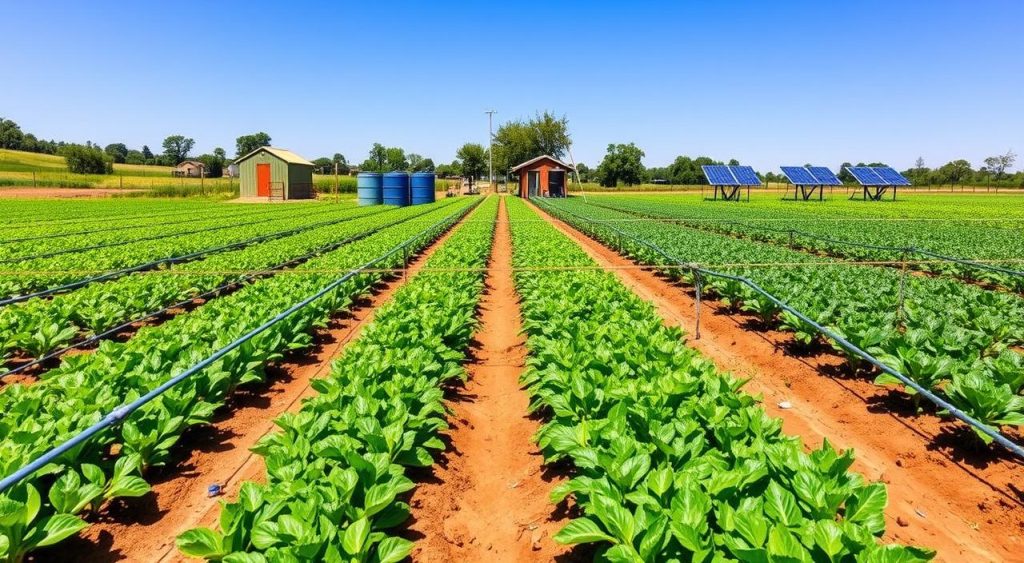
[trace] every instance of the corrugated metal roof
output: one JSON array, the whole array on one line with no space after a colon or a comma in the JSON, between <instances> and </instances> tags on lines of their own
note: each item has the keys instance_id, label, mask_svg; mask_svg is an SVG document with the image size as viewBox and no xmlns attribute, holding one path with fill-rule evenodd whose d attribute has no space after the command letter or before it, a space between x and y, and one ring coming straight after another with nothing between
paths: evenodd
<instances>
[{"instance_id":1,"label":"corrugated metal roof","mask_svg":"<svg viewBox=\"0 0 1024 563\"><path fill-rule=\"evenodd\" d=\"M575 170L572 166L557 159L549 155L541 155L518 165L511 169L513 173L523 168L531 165L541 160L546 159L550 160L570 170Z\"/></svg>"},{"instance_id":2,"label":"corrugated metal roof","mask_svg":"<svg viewBox=\"0 0 1024 563\"><path fill-rule=\"evenodd\" d=\"M241 157L235 159L234 163L242 162L260 151L264 150L288 163L314 166L314 164L293 152L287 149L267 146L260 147Z\"/></svg>"}]
</instances>

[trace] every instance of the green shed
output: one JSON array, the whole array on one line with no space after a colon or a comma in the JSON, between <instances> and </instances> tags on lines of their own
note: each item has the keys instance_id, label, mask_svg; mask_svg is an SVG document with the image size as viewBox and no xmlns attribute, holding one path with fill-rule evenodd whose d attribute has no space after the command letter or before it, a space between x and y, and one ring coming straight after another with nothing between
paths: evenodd
<instances>
[{"instance_id":1,"label":"green shed","mask_svg":"<svg viewBox=\"0 0 1024 563\"><path fill-rule=\"evenodd\" d=\"M314 164L287 149L264 146L236 159L240 181L240 197L266 197L270 199L309 199L314 197L312 176Z\"/></svg>"}]
</instances>

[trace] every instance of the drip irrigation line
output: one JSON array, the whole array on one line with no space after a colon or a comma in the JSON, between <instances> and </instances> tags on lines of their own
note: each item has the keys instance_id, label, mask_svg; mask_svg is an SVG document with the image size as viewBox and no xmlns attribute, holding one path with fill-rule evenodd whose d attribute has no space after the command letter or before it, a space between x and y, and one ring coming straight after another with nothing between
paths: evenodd
<instances>
[{"instance_id":1,"label":"drip irrigation line","mask_svg":"<svg viewBox=\"0 0 1024 563\"><path fill-rule=\"evenodd\" d=\"M1024 276L1024 271L1013 270L990 265L987 261L979 261L949 256L912 246L906 247L898 247L886 245L880 245L837 239L796 229L783 229L772 227L760 226L733 220L719 220L717 224L735 225L746 228L786 234L790 234L791 246L794 235L835 244L839 244L880 251L926 255L943 262L951 262L970 267L1016 276ZM624 213L637 214L650 218L658 222L679 223L688 226L691 220L666 217L656 217L647 215L643 212L630 210L603 204L592 203L592 205ZM895 263L902 265L904 261L899 261Z\"/></svg>"},{"instance_id":2,"label":"drip irrigation line","mask_svg":"<svg viewBox=\"0 0 1024 563\"><path fill-rule=\"evenodd\" d=\"M51 239L99 233L161 226L176 225L195 221L194 217L187 219L176 219L172 221L153 223L136 224L114 227L110 227L73 232L65 232L27 237L7 239L0 239L0 245ZM262 210L264 211L248 211L240 213L223 214L212 219L223 219L239 217L264 215L273 211ZM290 216L285 214L278 217L286 218Z\"/></svg>"},{"instance_id":3,"label":"drip irrigation line","mask_svg":"<svg viewBox=\"0 0 1024 563\"><path fill-rule=\"evenodd\" d=\"M690 271L702 277L716 277L742 283L771 301L781 309L793 315L826 337L837 343L849 352L861 358L884 373L893 376L940 408L945 410L954 417L986 435L1018 457L1024 459L1024 447L1010 440L1000 432L984 424L919 384L909 377L898 371L893 369L840 335L822 325L762 288L749 278L706 269L695 263L687 263L670 254L655 244L635 235L561 208L553 204L545 202L539 206L547 209L554 208L558 212L566 214L588 223L596 223L600 225L655 251L676 264L674 269Z\"/></svg>"},{"instance_id":4,"label":"drip irrigation line","mask_svg":"<svg viewBox=\"0 0 1024 563\"><path fill-rule=\"evenodd\" d=\"M124 404L105 415L100 420L64 442L50 449L32 461L0 480L0 493L5 492L18 483L56 460L61 456L107 428L121 423L131 414L186 379L200 372L231 352L293 314L329 293L373 265L400 252L406 253L411 245L434 232L444 232L480 204L481 199L464 208L457 211L428 227L381 255L356 268L350 270L344 275L221 348L206 358L131 402Z\"/></svg>"},{"instance_id":5,"label":"drip irrigation line","mask_svg":"<svg viewBox=\"0 0 1024 563\"><path fill-rule=\"evenodd\" d=\"M90 223L97 222L104 222L118 220L124 220L127 218L123 214L81 219L83 218L56 219L45 221L35 221L33 220L21 222L10 225L9 228L16 229L26 229L57 225ZM167 217L191 213L195 213L199 208L198 206L194 209L182 211L181 210L163 213L156 213L145 215L134 216L130 219L148 219L162 217Z\"/></svg>"},{"instance_id":6,"label":"drip irrigation line","mask_svg":"<svg viewBox=\"0 0 1024 563\"><path fill-rule=\"evenodd\" d=\"M188 272L197 275L243 275L243 277L226 283L200 294L164 307L105 330L100 333L52 352L0 374L0 380L25 371L33 367L59 357L72 350L82 348L116 334L136 324L162 315L172 310L184 307L197 301L220 295L224 291L236 288L253 280L282 273L275 271L295 266L318 256L372 235L382 230L410 220L410 219L401 219L360 232L343 240L324 245L309 253L261 270L217 273L211 272ZM316 270L316 274L343 274L348 270ZM372 270L367 269L363 272L395 272L395 269L388 270L384 269ZM431 211L427 210L414 216L419 217Z\"/></svg>"},{"instance_id":7,"label":"drip irrigation line","mask_svg":"<svg viewBox=\"0 0 1024 563\"><path fill-rule=\"evenodd\" d=\"M0 300L1 307L35 298L48 296L73 290L91 283L115 279L131 273L151 270L163 265L171 265L196 259L206 255L245 247L251 245L288 236L308 230L390 211L386 209L364 215L324 221L288 230L260 236L216 247L201 250L190 254L168 257L130 267L108 272L104 274L79 280L63 285L23 295L13 296Z\"/></svg>"},{"instance_id":8,"label":"drip irrigation line","mask_svg":"<svg viewBox=\"0 0 1024 563\"><path fill-rule=\"evenodd\" d=\"M23 262L82 252L129 245L149 241L173 238L190 235L264 223L274 221L279 218L262 218L257 220L239 223L222 224L189 231L184 231L167 234L157 235L121 241L109 242L33 255L25 256L17 256L0 259L0 264L6 264ZM308 215L288 216L279 219L294 219L323 214L331 209L314 212Z\"/></svg>"}]
</instances>

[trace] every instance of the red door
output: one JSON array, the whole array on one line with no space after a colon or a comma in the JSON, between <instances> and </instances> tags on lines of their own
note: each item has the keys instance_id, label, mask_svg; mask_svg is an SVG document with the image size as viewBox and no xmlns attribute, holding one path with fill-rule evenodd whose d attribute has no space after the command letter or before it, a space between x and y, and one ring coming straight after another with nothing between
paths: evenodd
<instances>
[{"instance_id":1,"label":"red door","mask_svg":"<svg viewBox=\"0 0 1024 563\"><path fill-rule=\"evenodd\" d=\"M257 181L257 196L262 197L269 197L271 194L271 190L270 186L271 178L270 163L256 163Z\"/></svg>"}]
</instances>

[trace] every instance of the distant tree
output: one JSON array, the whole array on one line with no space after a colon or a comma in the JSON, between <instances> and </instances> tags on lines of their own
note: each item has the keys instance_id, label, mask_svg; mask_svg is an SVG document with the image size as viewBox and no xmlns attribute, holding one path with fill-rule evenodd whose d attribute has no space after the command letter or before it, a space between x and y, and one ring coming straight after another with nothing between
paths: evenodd
<instances>
[{"instance_id":1,"label":"distant tree","mask_svg":"<svg viewBox=\"0 0 1024 563\"><path fill-rule=\"evenodd\" d=\"M435 164L431 158L424 158L416 167L412 168L412 172L435 172L436 167Z\"/></svg>"},{"instance_id":2,"label":"distant tree","mask_svg":"<svg viewBox=\"0 0 1024 563\"><path fill-rule=\"evenodd\" d=\"M348 174L350 171L350 167L344 155L340 153L335 153L331 159L332 164L337 164L338 174Z\"/></svg>"},{"instance_id":3,"label":"distant tree","mask_svg":"<svg viewBox=\"0 0 1024 563\"><path fill-rule=\"evenodd\" d=\"M387 164L387 149L381 143L374 143L370 149L368 158L361 164L360 169L366 172L384 172Z\"/></svg>"},{"instance_id":4,"label":"distant tree","mask_svg":"<svg viewBox=\"0 0 1024 563\"><path fill-rule=\"evenodd\" d=\"M1001 180L1007 170L1013 167L1017 155L1010 149L1007 153L986 158L984 161L989 172L995 175L995 181Z\"/></svg>"},{"instance_id":5,"label":"distant tree","mask_svg":"<svg viewBox=\"0 0 1024 563\"><path fill-rule=\"evenodd\" d=\"M964 180L970 177L974 172L969 161L961 159L950 162L939 168L939 173L943 180L950 183L951 186L958 184L962 185Z\"/></svg>"},{"instance_id":6,"label":"distant tree","mask_svg":"<svg viewBox=\"0 0 1024 563\"><path fill-rule=\"evenodd\" d=\"M576 167L576 171L578 175L581 182L591 182L591 177L592 171L586 164L582 163L577 163Z\"/></svg>"},{"instance_id":7,"label":"distant tree","mask_svg":"<svg viewBox=\"0 0 1024 563\"><path fill-rule=\"evenodd\" d=\"M496 170L506 170L518 164L544 154L559 158L563 158L571 142L568 132L568 122L566 117L559 118L548 112L544 112L527 121L515 120L500 125L494 135L494 164Z\"/></svg>"},{"instance_id":8,"label":"distant tree","mask_svg":"<svg viewBox=\"0 0 1024 563\"><path fill-rule=\"evenodd\" d=\"M150 161L154 159L154 155L151 151L148 145L143 145L141 152L145 161Z\"/></svg>"},{"instance_id":9,"label":"distant tree","mask_svg":"<svg viewBox=\"0 0 1024 563\"><path fill-rule=\"evenodd\" d=\"M331 159L325 157L321 157L311 161L314 165L314 171L319 174L329 174L333 173L334 164Z\"/></svg>"},{"instance_id":10,"label":"distant tree","mask_svg":"<svg viewBox=\"0 0 1024 563\"><path fill-rule=\"evenodd\" d=\"M423 160L422 156L416 153L409 153L406 158L409 166L409 171L418 171L418 167Z\"/></svg>"},{"instance_id":11,"label":"distant tree","mask_svg":"<svg viewBox=\"0 0 1024 563\"><path fill-rule=\"evenodd\" d=\"M109 155L115 163L125 163L128 151L127 146L123 143L112 143L114 144L109 144L103 149L105 153Z\"/></svg>"},{"instance_id":12,"label":"distant tree","mask_svg":"<svg viewBox=\"0 0 1024 563\"><path fill-rule=\"evenodd\" d=\"M456 155L461 164L461 174L469 179L471 189L476 179L482 175L487 170L488 162L486 156L486 151L482 145L475 143L467 143L458 149Z\"/></svg>"},{"instance_id":13,"label":"distant tree","mask_svg":"<svg viewBox=\"0 0 1024 563\"><path fill-rule=\"evenodd\" d=\"M112 158L98 147L69 144L61 147L60 154L65 158L69 172L80 174L108 174L113 172L113 163Z\"/></svg>"},{"instance_id":14,"label":"distant tree","mask_svg":"<svg viewBox=\"0 0 1024 563\"><path fill-rule=\"evenodd\" d=\"M916 160L915 163L915 168L919 171L923 171L925 168L925 162L923 158L919 156Z\"/></svg>"},{"instance_id":15,"label":"distant tree","mask_svg":"<svg viewBox=\"0 0 1024 563\"><path fill-rule=\"evenodd\" d=\"M172 165L176 165L187 159L189 154L194 146L194 140L180 135L172 135L165 138L162 145L164 150L165 161Z\"/></svg>"},{"instance_id":16,"label":"distant tree","mask_svg":"<svg viewBox=\"0 0 1024 563\"><path fill-rule=\"evenodd\" d=\"M17 150L21 148L24 136L23 132L18 124L8 119L0 118L0 148L7 149Z\"/></svg>"},{"instance_id":17,"label":"distant tree","mask_svg":"<svg viewBox=\"0 0 1024 563\"><path fill-rule=\"evenodd\" d=\"M728 161L728 165L733 166L739 166L740 164L739 160L738 160L734 158Z\"/></svg>"},{"instance_id":18,"label":"distant tree","mask_svg":"<svg viewBox=\"0 0 1024 563\"><path fill-rule=\"evenodd\" d=\"M263 146L270 146L271 138L266 132L259 132L254 134L239 136L236 140L236 158L243 156Z\"/></svg>"},{"instance_id":19,"label":"distant tree","mask_svg":"<svg viewBox=\"0 0 1024 563\"><path fill-rule=\"evenodd\" d=\"M197 157L198 161L203 163L204 166L203 171L204 176L208 178L218 178L223 175L224 159L214 154L204 154Z\"/></svg>"},{"instance_id":20,"label":"distant tree","mask_svg":"<svg viewBox=\"0 0 1024 563\"><path fill-rule=\"evenodd\" d=\"M385 162L386 171L408 171L410 168L410 164L406 156L404 149L397 147L390 147L386 149L386 164Z\"/></svg>"},{"instance_id":21,"label":"distant tree","mask_svg":"<svg viewBox=\"0 0 1024 563\"><path fill-rule=\"evenodd\" d=\"M641 161L645 153L633 143L627 144L609 144L604 158L597 170L598 182L605 187L615 187L620 182L628 186L641 183L645 175L645 169Z\"/></svg>"},{"instance_id":22,"label":"distant tree","mask_svg":"<svg viewBox=\"0 0 1024 563\"><path fill-rule=\"evenodd\" d=\"M40 144L36 136L30 133L25 133L22 138L20 150L31 152L42 152Z\"/></svg>"},{"instance_id":23,"label":"distant tree","mask_svg":"<svg viewBox=\"0 0 1024 563\"><path fill-rule=\"evenodd\" d=\"M216 147L213 151L213 155L217 157L226 162L227 158L225 149L221 147Z\"/></svg>"},{"instance_id":24,"label":"distant tree","mask_svg":"<svg viewBox=\"0 0 1024 563\"><path fill-rule=\"evenodd\" d=\"M844 184L849 184L856 183L856 178L846 169L853 165L849 162L843 162L840 166L837 176Z\"/></svg>"},{"instance_id":25,"label":"distant tree","mask_svg":"<svg viewBox=\"0 0 1024 563\"><path fill-rule=\"evenodd\" d=\"M462 175L462 165L460 161L456 159L451 164L441 164L436 167L436 174L440 177L444 178L453 177L457 177Z\"/></svg>"},{"instance_id":26,"label":"distant tree","mask_svg":"<svg viewBox=\"0 0 1024 563\"><path fill-rule=\"evenodd\" d=\"M137 150L129 150L125 157L124 162L128 164L144 164L145 160L142 152Z\"/></svg>"}]
</instances>

